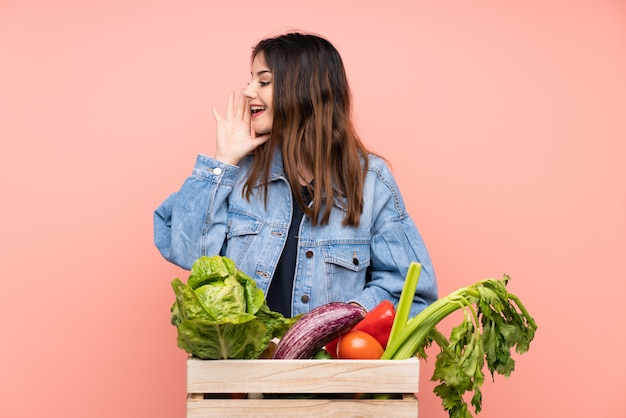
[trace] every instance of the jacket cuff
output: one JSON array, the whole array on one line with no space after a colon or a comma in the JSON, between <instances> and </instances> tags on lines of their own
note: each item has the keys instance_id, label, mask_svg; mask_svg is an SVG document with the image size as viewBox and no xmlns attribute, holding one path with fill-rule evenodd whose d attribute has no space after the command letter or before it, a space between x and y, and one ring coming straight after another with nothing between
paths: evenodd
<instances>
[{"instance_id":1,"label":"jacket cuff","mask_svg":"<svg viewBox=\"0 0 626 418\"><path fill-rule=\"evenodd\" d=\"M193 176L216 183L221 183L225 185L233 185L240 167L221 162L207 156L199 154L196 159L196 162L193 171Z\"/></svg>"}]
</instances>

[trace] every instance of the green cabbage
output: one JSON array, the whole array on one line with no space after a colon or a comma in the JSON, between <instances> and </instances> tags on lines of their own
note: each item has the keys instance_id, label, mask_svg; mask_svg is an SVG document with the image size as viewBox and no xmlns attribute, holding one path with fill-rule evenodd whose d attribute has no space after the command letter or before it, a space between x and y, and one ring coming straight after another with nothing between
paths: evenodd
<instances>
[{"instance_id":1,"label":"green cabbage","mask_svg":"<svg viewBox=\"0 0 626 418\"><path fill-rule=\"evenodd\" d=\"M196 357L203 359L251 359L258 358L266 348L271 339L282 336L297 318L286 318L280 313L271 311L265 302L265 296L262 290L257 287L255 281L236 267L234 261L230 258L218 256L209 257L203 256L195 261L186 284L176 277L171 283L176 295L176 300L171 309L171 324L177 327L178 334L177 341L178 347Z\"/></svg>"}]
</instances>

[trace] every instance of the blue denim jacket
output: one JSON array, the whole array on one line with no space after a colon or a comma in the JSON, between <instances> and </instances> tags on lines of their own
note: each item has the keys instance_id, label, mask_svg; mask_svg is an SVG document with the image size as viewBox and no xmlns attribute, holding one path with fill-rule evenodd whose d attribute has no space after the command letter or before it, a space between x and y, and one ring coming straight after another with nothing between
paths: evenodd
<instances>
[{"instance_id":1,"label":"blue denim jacket","mask_svg":"<svg viewBox=\"0 0 626 418\"><path fill-rule=\"evenodd\" d=\"M364 187L364 207L358 227L342 225L344 213L342 201L336 201L328 224L314 227L306 217L301 221L292 300L292 315L303 313L331 301L355 302L370 310L386 298L397 304L409 265L414 261L423 264L411 313L416 314L437 298L437 286L431 260L415 224L407 213L396 183L383 159L371 155ZM267 292L284 245L292 214L292 192L284 174L279 151L272 162L266 207L261 192L248 201L242 195L242 186L251 163L251 157L244 158L238 166L228 165L202 155L198 155L192 175L185 181L180 190L166 199L154 213L154 237L156 246L167 260L187 269L202 255L222 255L232 258L237 266L256 281L262 291Z\"/></svg>"}]
</instances>

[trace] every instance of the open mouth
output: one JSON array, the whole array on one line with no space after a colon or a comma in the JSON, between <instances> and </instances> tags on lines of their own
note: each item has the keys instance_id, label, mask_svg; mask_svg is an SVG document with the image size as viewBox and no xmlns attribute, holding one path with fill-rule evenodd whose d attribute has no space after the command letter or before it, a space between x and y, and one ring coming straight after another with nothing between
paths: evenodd
<instances>
[{"instance_id":1,"label":"open mouth","mask_svg":"<svg viewBox=\"0 0 626 418\"><path fill-rule=\"evenodd\" d=\"M255 105L250 107L252 116L253 115L262 112L267 109L263 106L257 106Z\"/></svg>"}]
</instances>

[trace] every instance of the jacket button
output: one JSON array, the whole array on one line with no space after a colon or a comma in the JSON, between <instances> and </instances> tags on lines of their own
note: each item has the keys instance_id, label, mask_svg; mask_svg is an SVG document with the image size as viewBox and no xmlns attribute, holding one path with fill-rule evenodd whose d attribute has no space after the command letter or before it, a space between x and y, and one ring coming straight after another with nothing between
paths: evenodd
<instances>
[{"instance_id":1,"label":"jacket button","mask_svg":"<svg viewBox=\"0 0 626 418\"><path fill-rule=\"evenodd\" d=\"M309 297L308 295L304 295L301 297L301 301L304 303L308 303L309 301Z\"/></svg>"},{"instance_id":2,"label":"jacket button","mask_svg":"<svg viewBox=\"0 0 626 418\"><path fill-rule=\"evenodd\" d=\"M306 258L312 258L313 256L313 251L310 250L305 253Z\"/></svg>"}]
</instances>

